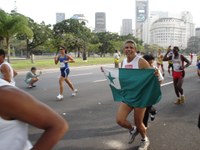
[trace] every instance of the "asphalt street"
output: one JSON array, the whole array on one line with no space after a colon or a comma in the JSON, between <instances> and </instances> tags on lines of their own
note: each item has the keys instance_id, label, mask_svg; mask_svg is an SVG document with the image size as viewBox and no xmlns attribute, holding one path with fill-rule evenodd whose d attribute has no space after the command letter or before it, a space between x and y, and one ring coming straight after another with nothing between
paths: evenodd
<instances>
[{"instance_id":1,"label":"asphalt street","mask_svg":"<svg viewBox=\"0 0 200 150\"><path fill-rule=\"evenodd\" d=\"M64 99L61 101L57 101L56 96L58 95L59 89L58 80L60 75L59 68L50 70L42 70L43 73L36 87L31 89L28 88L24 81L25 77L25 72L20 72L16 79L16 85L20 88L26 91L51 107L68 121L70 127L69 131L59 143L55 146L54 150L137 150L141 138L139 134L133 144L128 144L129 135L127 131L116 124L115 120L115 116L119 103L114 102L107 82L99 66L91 66L89 67L81 67L71 68L70 78L74 85L78 90L78 95L72 98L70 88L65 84ZM200 111L200 94L199 90L200 86L200 82L197 77L195 63L193 65L187 68L183 86L186 99L186 103L182 105L175 105L176 96L173 88L172 79L168 74L166 70L165 73L165 79L163 85L161 86L162 94L162 100L157 104L155 106L158 112L154 121L149 121L148 136L150 140L150 146L148 150L200 150L200 131L197 127L197 122ZM34 127L30 126L29 137L33 144L39 137L43 131ZM129 118L132 123L133 121L132 113ZM165 70L168 68L165 63ZM113 65L108 65L108 67L113 67Z\"/></svg>"}]
</instances>

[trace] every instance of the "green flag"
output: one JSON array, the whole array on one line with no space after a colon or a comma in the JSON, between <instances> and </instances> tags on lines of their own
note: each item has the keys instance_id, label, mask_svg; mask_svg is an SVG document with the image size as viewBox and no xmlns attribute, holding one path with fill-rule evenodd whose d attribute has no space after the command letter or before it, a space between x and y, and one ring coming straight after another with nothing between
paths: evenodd
<instances>
[{"instance_id":1,"label":"green flag","mask_svg":"<svg viewBox=\"0 0 200 150\"><path fill-rule=\"evenodd\" d=\"M109 85L111 89L113 97L115 101L122 101L130 106L135 107L144 107L153 105L157 103L161 100L161 94L160 85L158 79L158 77L154 75L155 70L153 69L132 69L118 68L120 69L112 68L103 68L104 72L105 75L109 83Z\"/></svg>"}]
</instances>

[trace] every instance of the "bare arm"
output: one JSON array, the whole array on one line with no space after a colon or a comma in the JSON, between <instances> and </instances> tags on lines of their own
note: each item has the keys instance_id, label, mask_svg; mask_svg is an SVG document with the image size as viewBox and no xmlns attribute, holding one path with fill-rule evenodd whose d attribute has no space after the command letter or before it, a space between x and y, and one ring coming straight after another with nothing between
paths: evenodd
<instances>
[{"instance_id":1,"label":"bare arm","mask_svg":"<svg viewBox=\"0 0 200 150\"><path fill-rule=\"evenodd\" d=\"M9 120L12 119L20 120L36 127L44 130L44 132L39 139L35 144L32 149L33 150L48 150L52 149L57 142L63 137L65 133L68 129L68 125L66 121L59 115L49 107L46 105L38 101L38 100L27 93L21 90L14 87L8 86L3 86L5 87L0 87L0 94L2 98L1 97L0 106L0 115Z\"/></svg>"},{"instance_id":2,"label":"bare arm","mask_svg":"<svg viewBox=\"0 0 200 150\"><path fill-rule=\"evenodd\" d=\"M54 63L57 64L59 60L59 57L61 56L55 56L54 59Z\"/></svg>"},{"instance_id":3,"label":"bare arm","mask_svg":"<svg viewBox=\"0 0 200 150\"><path fill-rule=\"evenodd\" d=\"M1 68L1 71L3 75L3 79L9 82L10 84L11 80L11 71L9 67L7 66L9 65L3 64Z\"/></svg>"},{"instance_id":4,"label":"bare arm","mask_svg":"<svg viewBox=\"0 0 200 150\"><path fill-rule=\"evenodd\" d=\"M140 57L139 64L139 69L146 69L151 68L149 64L145 59L141 58Z\"/></svg>"},{"instance_id":5,"label":"bare arm","mask_svg":"<svg viewBox=\"0 0 200 150\"><path fill-rule=\"evenodd\" d=\"M74 58L69 55L67 55L68 61L70 63L74 63L76 61L73 59Z\"/></svg>"},{"instance_id":6,"label":"bare arm","mask_svg":"<svg viewBox=\"0 0 200 150\"><path fill-rule=\"evenodd\" d=\"M191 65L191 63L187 58L182 55L182 61L186 62L186 65L182 66L185 68Z\"/></svg>"}]
</instances>

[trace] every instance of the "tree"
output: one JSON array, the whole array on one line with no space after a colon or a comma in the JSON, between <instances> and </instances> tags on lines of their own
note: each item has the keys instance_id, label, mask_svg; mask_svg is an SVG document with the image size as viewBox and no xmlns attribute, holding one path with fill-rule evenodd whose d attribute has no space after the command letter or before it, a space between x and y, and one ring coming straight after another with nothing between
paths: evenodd
<instances>
[{"instance_id":1,"label":"tree","mask_svg":"<svg viewBox=\"0 0 200 150\"><path fill-rule=\"evenodd\" d=\"M61 43L66 42L66 39L65 39L67 34L71 34L74 38L74 40L71 40L72 43L67 42L70 45L67 45L67 47L71 47L74 46L76 52L77 50L78 52L78 58L80 55L80 51L81 47L83 51L83 56L87 56L85 55L88 42L91 35L91 33L89 29L85 26L84 22L81 22L81 24L78 20L74 19L68 19L56 24L53 28L53 33L55 41L54 44L58 47Z\"/></svg>"},{"instance_id":2,"label":"tree","mask_svg":"<svg viewBox=\"0 0 200 150\"><path fill-rule=\"evenodd\" d=\"M52 30L50 29L51 25L45 25L45 23L43 22L39 24L38 24L33 20L30 18L28 18L28 22L29 26L31 29L33 33L33 35L31 39L30 39L24 34L20 34L19 33L18 38L22 40L26 40L27 46L27 58L30 58L30 55L33 54L33 50L37 47L42 45L49 40L52 36Z\"/></svg>"},{"instance_id":3,"label":"tree","mask_svg":"<svg viewBox=\"0 0 200 150\"><path fill-rule=\"evenodd\" d=\"M22 34L26 34L29 38L33 35L32 31L28 26L28 21L26 17L18 13L14 12L9 14L2 10L0 10L0 36L2 36L5 40L6 44L6 48L7 52L8 62L10 62L10 39L20 33Z\"/></svg>"}]
</instances>

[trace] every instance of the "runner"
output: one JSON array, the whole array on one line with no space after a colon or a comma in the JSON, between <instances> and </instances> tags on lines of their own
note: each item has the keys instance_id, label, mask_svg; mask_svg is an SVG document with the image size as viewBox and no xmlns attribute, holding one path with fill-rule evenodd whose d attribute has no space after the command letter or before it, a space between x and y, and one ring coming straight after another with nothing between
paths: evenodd
<instances>
[{"instance_id":1,"label":"runner","mask_svg":"<svg viewBox=\"0 0 200 150\"><path fill-rule=\"evenodd\" d=\"M171 73L170 69L172 68L173 71L173 65L172 60L169 60L168 63L168 72L171 77ZM170 51L168 55L168 56L172 56L173 55L173 51L171 49L171 45L170 45L167 50L168 51Z\"/></svg>"},{"instance_id":2,"label":"runner","mask_svg":"<svg viewBox=\"0 0 200 150\"><path fill-rule=\"evenodd\" d=\"M173 77L174 89L177 96L177 100L173 103L178 104L183 104L185 101L185 97L183 92L182 83L183 85L183 80L185 73L184 68L188 67L190 64L189 60L183 56L184 55L179 54L179 49L176 45L173 49L173 54L172 56L168 56L168 54L171 52L169 51L168 50L164 57L163 61L167 61L172 60L173 64L173 70L172 75ZM184 63L185 62L188 64L184 65Z\"/></svg>"},{"instance_id":3,"label":"runner","mask_svg":"<svg viewBox=\"0 0 200 150\"><path fill-rule=\"evenodd\" d=\"M158 49L157 63L157 66L159 70L161 66L162 75L164 76L165 75L164 72L163 59L163 55L161 53L161 49Z\"/></svg>"},{"instance_id":4,"label":"runner","mask_svg":"<svg viewBox=\"0 0 200 150\"><path fill-rule=\"evenodd\" d=\"M131 136L129 143L132 143L135 137L138 133L139 132L142 138L139 148L139 150L146 150L148 147L150 143L150 142L146 134L146 128L143 123L143 120L146 108L135 108L123 102L121 102L117 112L116 121L121 127L128 129ZM136 51L137 53L135 41L131 40L127 40L124 45L124 53L128 57L123 60L122 65L121 63L122 68L136 69L143 69L150 68L150 67L147 61L146 61L142 58L138 56L137 57ZM128 115L132 112L133 109L134 111L134 120L136 127L136 128L133 126L131 124L127 119ZM137 127L137 131L136 129Z\"/></svg>"},{"instance_id":5,"label":"runner","mask_svg":"<svg viewBox=\"0 0 200 150\"><path fill-rule=\"evenodd\" d=\"M58 96L57 95L58 100L60 100L64 98L63 93L63 89L64 89L63 84L64 80L66 82L72 91L73 91L72 96L76 96L78 90L74 88L74 87L69 78L68 77L68 76L70 72L69 66L68 63L73 63L75 62L73 58L69 55L65 54L67 53L67 50L64 48L66 47L60 46L59 51L60 49L60 54L57 56L55 56L54 61L56 65L59 61L60 63L60 67L61 75L59 80L60 92Z\"/></svg>"},{"instance_id":6,"label":"runner","mask_svg":"<svg viewBox=\"0 0 200 150\"><path fill-rule=\"evenodd\" d=\"M11 85L15 86L15 82L14 78L17 74L18 73L14 70L13 69L9 63L5 60L5 51L2 49L0 49L0 78L5 80L11 84Z\"/></svg>"},{"instance_id":7,"label":"runner","mask_svg":"<svg viewBox=\"0 0 200 150\"><path fill-rule=\"evenodd\" d=\"M155 58L154 57L153 55L144 55L143 58L148 62L152 69L153 68L155 69L157 74L158 74L158 79L160 83L161 84L164 79L164 77L163 77L161 72L158 68L153 65L154 63ZM144 117L143 122L146 127L148 127L149 113L150 115L150 117L152 121L155 119L155 116L157 112L155 108L152 106L148 106L146 109Z\"/></svg>"},{"instance_id":8,"label":"runner","mask_svg":"<svg viewBox=\"0 0 200 150\"><path fill-rule=\"evenodd\" d=\"M197 72L198 78L200 81L200 52L197 56Z\"/></svg>"},{"instance_id":9,"label":"runner","mask_svg":"<svg viewBox=\"0 0 200 150\"><path fill-rule=\"evenodd\" d=\"M1 136L0 145L0 149L9 150L48 150L53 149L54 145L64 136L68 129L68 124L58 113L54 111L48 106L42 103L38 100L29 94L13 86L6 81L0 78L0 93L1 97L0 102L0 138ZM32 146L28 139L28 124L37 128L43 130L43 132L40 136L37 141L34 141L34 145Z\"/></svg>"},{"instance_id":10,"label":"runner","mask_svg":"<svg viewBox=\"0 0 200 150\"><path fill-rule=\"evenodd\" d=\"M118 51L119 50L115 50L114 57L114 64L115 68L119 68L119 63L120 55Z\"/></svg>"}]
</instances>

